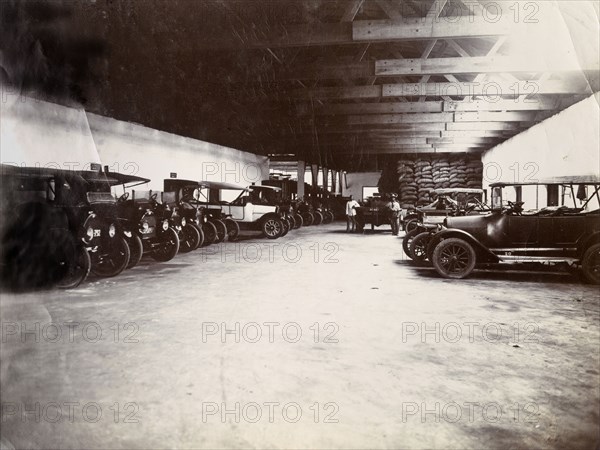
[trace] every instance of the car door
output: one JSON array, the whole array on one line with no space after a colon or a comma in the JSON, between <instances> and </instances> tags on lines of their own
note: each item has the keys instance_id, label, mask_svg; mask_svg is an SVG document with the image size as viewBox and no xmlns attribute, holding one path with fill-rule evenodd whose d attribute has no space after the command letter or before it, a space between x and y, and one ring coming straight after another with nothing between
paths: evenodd
<instances>
[{"instance_id":1,"label":"car door","mask_svg":"<svg viewBox=\"0 0 600 450\"><path fill-rule=\"evenodd\" d=\"M562 248L567 247L575 247L579 239L584 235L585 229L585 217L577 215L569 216L553 216L540 218L540 238L542 241L542 246L551 248L556 247Z\"/></svg>"},{"instance_id":2,"label":"car door","mask_svg":"<svg viewBox=\"0 0 600 450\"><path fill-rule=\"evenodd\" d=\"M528 216L510 215L508 219L507 235L510 246L515 247L537 247L539 244L539 217L535 215Z\"/></svg>"}]
</instances>

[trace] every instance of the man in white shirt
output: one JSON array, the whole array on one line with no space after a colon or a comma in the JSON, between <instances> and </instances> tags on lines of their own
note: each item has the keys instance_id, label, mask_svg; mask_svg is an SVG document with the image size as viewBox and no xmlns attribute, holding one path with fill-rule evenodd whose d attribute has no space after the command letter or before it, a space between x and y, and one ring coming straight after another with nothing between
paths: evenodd
<instances>
[{"instance_id":1,"label":"man in white shirt","mask_svg":"<svg viewBox=\"0 0 600 450\"><path fill-rule=\"evenodd\" d=\"M397 200L396 195L392 195L390 201L387 205L389 211L390 217L390 221L393 235L397 236L399 232L401 209L400 205Z\"/></svg>"},{"instance_id":2,"label":"man in white shirt","mask_svg":"<svg viewBox=\"0 0 600 450\"><path fill-rule=\"evenodd\" d=\"M353 201L353 196L350 196L346 204L347 227L346 232L352 231L353 232L355 231L356 223L356 208L360 206L354 199Z\"/></svg>"}]
</instances>

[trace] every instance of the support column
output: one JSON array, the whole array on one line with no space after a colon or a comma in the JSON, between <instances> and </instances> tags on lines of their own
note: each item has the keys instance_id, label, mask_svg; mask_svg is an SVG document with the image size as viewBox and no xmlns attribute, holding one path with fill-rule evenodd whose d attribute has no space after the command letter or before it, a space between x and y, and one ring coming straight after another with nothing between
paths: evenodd
<instances>
[{"instance_id":1,"label":"support column","mask_svg":"<svg viewBox=\"0 0 600 450\"><path fill-rule=\"evenodd\" d=\"M333 195L337 195L337 188L338 184L337 182L338 172L334 170L332 172L332 193Z\"/></svg>"},{"instance_id":2,"label":"support column","mask_svg":"<svg viewBox=\"0 0 600 450\"><path fill-rule=\"evenodd\" d=\"M297 200L303 200L305 195L304 188L305 171L306 165L304 161L298 161L297 166Z\"/></svg>"},{"instance_id":3,"label":"support column","mask_svg":"<svg viewBox=\"0 0 600 450\"><path fill-rule=\"evenodd\" d=\"M311 169L312 189L311 188L313 196L317 191L318 185L318 179L319 165L317 164L311 164Z\"/></svg>"},{"instance_id":4,"label":"support column","mask_svg":"<svg viewBox=\"0 0 600 450\"><path fill-rule=\"evenodd\" d=\"M344 195L345 184L344 183L344 171L340 171L339 174L339 186L340 194L343 195Z\"/></svg>"},{"instance_id":5,"label":"support column","mask_svg":"<svg viewBox=\"0 0 600 450\"><path fill-rule=\"evenodd\" d=\"M329 180L328 182L329 169L328 169L324 167L322 168L323 176L323 189L327 191L328 189L329 191Z\"/></svg>"}]
</instances>

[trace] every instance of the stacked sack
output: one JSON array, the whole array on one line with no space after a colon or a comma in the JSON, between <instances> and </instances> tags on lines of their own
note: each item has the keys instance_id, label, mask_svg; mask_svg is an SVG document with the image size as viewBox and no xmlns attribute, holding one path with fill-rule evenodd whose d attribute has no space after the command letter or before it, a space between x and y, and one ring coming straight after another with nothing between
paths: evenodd
<instances>
[{"instance_id":1,"label":"stacked sack","mask_svg":"<svg viewBox=\"0 0 600 450\"><path fill-rule=\"evenodd\" d=\"M434 190L441 188L482 188L482 180L483 166L479 158L468 155L434 155L426 157L420 156L415 158L407 157L397 163L398 183L398 191L400 195L400 201L402 208L407 208L426 205L435 200Z\"/></svg>"},{"instance_id":2,"label":"stacked sack","mask_svg":"<svg viewBox=\"0 0 600 450\"><path fill-rule=\"evenodd\" d=\"M432 202L433 191L435 187L435 184L433 178L433 167L430 159L424 158L418 158L415 162L415 179L417 186L417 205L420 206L426 205Z\"/></svg>"},{"instance_id":3,"label":"stacked sack","mask_svg":"<svg viewBox=\"0 0 600 450\"><path fill-rule=\"evenodd\" d=\"M407 160L403 161L399 161L397 166L398 178L398 191L400 198L401 208L407 208L412 207L417 201L417 189L415 177L413 161L411 160Z\"/></svg>"},{"instance_id":4,"label":"stacked sack","mask_svg":"<svg viewBox=\"0 0 600 450\"><path fill-rule=\"evenodd\" d=\"M468 160L466 167L466 187L471 188L476 188L481 189L482 185L483 165L480 159L472 158Z\"/></svg>"}]
</instances>

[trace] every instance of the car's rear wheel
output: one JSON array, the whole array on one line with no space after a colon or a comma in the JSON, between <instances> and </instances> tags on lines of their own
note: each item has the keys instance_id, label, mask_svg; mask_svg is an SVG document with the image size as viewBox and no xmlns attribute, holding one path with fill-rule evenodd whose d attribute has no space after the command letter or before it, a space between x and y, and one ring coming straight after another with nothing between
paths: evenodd
<instances>
[{"instance_id":1,"label":"car's rear wheel","mask_svg":"<svg viewBox=\"0 0 600 450\"><path fill-rule=\"evenodd\" d=\"M238 223L234 219L230 218L225 218L224 222L227 228L227 232L228 240L232 241L236 240L239 235L240 231L240 227Z\"/></svg>"},{"instance_id":2,"label":"car's rear wheel","mask_svg":"<svg viewBox=\"0 0 600 450\"><path fill-rule=\"evenodd\" d=\"M179 251L180 243L177 233L174 229L170 228L163 232L161 238L161 242L159 247L151 253L152 258L156 260L156 261L165 262L169 261L175 257Z\"/></svg>"},{"instance_id":3,"label":"car's rear wheel","mask_svg":"<svg viewBox=\"0 0 600 450\"><path fill-rule=\"evenodd\" d=\"M202 224L202 230L204 234L205 239L204 241L204 245L210 245L216 242L217 240L217 229L215 225L210 222L206 222Z\"/></svg>"},{"instance_id":4,"label":"car's rear wheel","mask_svg":"<svg viewBox=\"0 0 600 450\"><path fill-rule=\"evenodd\" d=\"M180 246L179 251L183 253L187 253L197 249L200 244L201 240L200 232L197 228L190 224L187 224L182 228L181 233Z\"/></svg>"},{"instance_id":5,"label":"car's rear wheel","mask_svg":"<svg viewBox=\"0 0 600 450\"><path fill-rule=\"evenodd\" d=\"M295 214L294 217L295 220L294 229L297 229L303 226L304 222L302 215L298 214Z\"/></svg>"},{"instance_id":6,"label":"car's rear wheel","mask_svg":"<svg viewBox=\"0 0 600 450\"><path fill-rule=\"evenodd\" d=\"M402 244L404 252L408 257L412 259L412 255L411 253L410 246L414 237L418 234L418 230L414 229L406 233L403 239Z\"/></svg>"},{"instance_id":7,"label":"car's rear wheel","mask_svg":"<svg viewBox=\"0 0 600 450\"><path fill-rule=\"evenodd\" d=\"M140 261L142 257L143 253L143 244L141 238L137 235L133 233L132 237L127 239L126 241L129 247L130 255L129 261L127 267L129 269L137 265Z\"/></svg>"},{"instance_id":8,"label":"car's rear wheel","mask_svg":"<svg viewBox=\"0 0 600 450\"><path fill-rule=\"evenodd\" d=\"M283 229L283 225L282 221L277 218L273 217L269 217L263 221L262 225L262 229L263 235L269 239L276 239L282 235Z\"/></svg>"},{"instance_id":9,"label":"car's rear wheel","mask_svg":"<svg viewBox=\"0 0 600 450\"><path fill-rule=\"evenodd\" d=\"M101 277L113 277L119 274L128 267L130 256L130 249L126 240L121 237L115 236L99 248L92 265L92 273Z\"/></svg>"},{"instance_id":10,"label":"car's rear wheel","mask_svg":"<svg viewBox=\"0 0 600 450\"><path fill-rule=\"evenodd\" d=\"M198 231L200 238L199 243L197 248L198 248L204 245L205 239L204 231L203 230L200 226L195 223L191 223L191 227L192 226Z\"/></svg>"},{"instance_id":11,"label":"car's rear wheel","mask_svg":"<svg viewBox=\"0 0 600 450\"><path fill-rule=\"evenodd\" d=\"M225 224L222 220L218 219L212 219L211 222L215 225L217 232L217 237L216 242L219 243L223 242L227 236L227 228Z\"/></svg>"},{"instance_id":12,"label":"car's rear wheel","mask_svg":"<svg viewBox=\"0 0 600 450\"><path fill-rule=\"evenodd\" d=\"M334 216L332 212L330 211L325 211L323 214L324 220L323 218L323 223L326 224L332 223L334 219Z\"/></svg>"},{"instance_id":13,"label":"car's rear wheel","mask_svg":"<svg viewBox=\"0 0 600 450\"><path fill-rule=\"evenodd\" d=\"M423 232L416 235L412 241L410 245L410 250L411 256L414 261L418 263L422 263L426 261L427 257L427 248L431 238L431 234L428 232Z\"/></svg>"},{"instance_id":14,"label":"car's rear wheel","mask_svg":"<svg viewBox=\"0 0 600 450\"><path fill-rule=\"evenodd\" d=\"M440 242L436 247L433 253L433 263L435 268L439 274L446 278L461 279L467 277L474 269L476 262L476 254L471 244L460 238L448 238Z\"/></svg>"},{"instance_id":15,"label":"car's rear wheel","mask_svg":"<svg viewBox=\"0 0 600 450\"><path fill-rule=\"evenodd\" d=\"M600 284L600 242L589 247L585 253L582 259L582 271L585 278L589 283L596 284Z\"/></svg>"},{"instance_id":16,"label":"car's rear wheel","mask_svg":"<svg viewBox=\"0 0 600 450\"><path fill-rule=\"evenodd\" d=\"M294 229L296 224L296 221L293 215L290 215L286 216L286 218L289 222L290 226L290 230Z\"/></svg>"}]
</instances>

